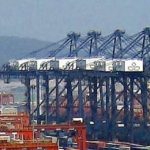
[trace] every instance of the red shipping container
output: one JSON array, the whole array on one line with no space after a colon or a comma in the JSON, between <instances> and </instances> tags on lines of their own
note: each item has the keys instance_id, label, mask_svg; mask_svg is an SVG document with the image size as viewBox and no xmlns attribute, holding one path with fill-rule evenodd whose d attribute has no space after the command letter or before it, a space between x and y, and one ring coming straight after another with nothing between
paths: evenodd
<instances>
[{"instance_id":1,"label":"red shipping container","mask_svg":"<svg viewBox=\"0 0 150 150\"><path fill-rule=\"evenodd\" d=\"M4 93L0 93L0 105L9 105L14 104L14 96L11 94Z\"/></svg>"}]
</instances>

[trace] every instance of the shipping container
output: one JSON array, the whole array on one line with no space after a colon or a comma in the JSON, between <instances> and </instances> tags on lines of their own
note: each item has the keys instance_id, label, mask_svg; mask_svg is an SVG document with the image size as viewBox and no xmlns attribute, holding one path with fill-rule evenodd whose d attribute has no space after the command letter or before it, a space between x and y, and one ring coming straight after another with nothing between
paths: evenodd
<instances>
[{"instance_id":1,"label":"shipping container","mask_svg":"<svg viewBox=\"0 0 150 150\"><path fill-rule=\"evenodd\" d=\"M106 65L105 70L106 71L113 71L113 60L105 60Z\"/></svg>"},{"instance_id":2,"label":"shipping container","mask_svg":"<svg viewBox=\"0 0 150 150\"><path fill-rule=\"evenodd\" d=\"M37 61L37 70L50 70L51 66L50 65L51 60L54 60L54 58L46 58L44 59L39 59L35 60Z\"/></svg>"},{"instance_id":3,"label":"shipping container","mask_svg":"<svg viewBox=\"0 0 150 150\"><path fill-rule=\"evenodd\" d=\"M106 69L106 64L105 60L98 60L100 61L95 61L94 63L95 65L94 70L105 71L106 70L105 67Z\"/></svg>"},{"instance_id":4,"label":"shipping container","mask_svg":"<svg viewBox=\"0 0 150 150\"><path fill-rule=\"evenodd\" d=\"M17 108L13 107L4 107L2 110L1 114L4 115L17 115L18 113L18 112Z\"/></svg>"},{"instance_id":5,"label":"shipping container","mask_svg":"<svg viewBox=\"0 0 150 150\"><path fill-rule=\"evenodd\" d=\"M113 71L125 71L125 60L113 60Z\"/></svg>"},{"instance_id":6,"label":"shipping container","mask_svg":"<svg viewBox=\"0 0 150 150\"><path fill-rule=\"evenodd\" d=\"M36 62L37 63L36 66L37 66L36 69L39 70L43 68L41 68L42 66L45 67L41 64L47 63L46 62L50 60L48 59L37 59Z\"/></svg>"},{"instance_id":7,"label":"shipping container","mask_svg":"<svg viewBox=\"0 0 150 150\"><path fill-rule=\"evenodd\" d=\"M131 59L123 60L119 59L121 60L114 60L113 63L113 69L114 71L118 71L133 72L137 72L135 71L139 72L142 72L143 70L143 60L134 59L130 60Z\"/></svg>"},{"instance_id":8,"label":"shipping container","mask_svg":"<svg viewBox=\"0 0 150 150\"><path fill-rule=\"evenodd\" d=\"M32 58L28 59L24 59L9 61L8 65L11 70L31 70L36 68L36 59Z\"/></svg>"},{"instance_id":9,"label":"shipping container","mask_svg":"<svg viewBox=\"0 0 150 150\"><path fill-rule=\"evenodd\" d=\"M0 95L0 105L9 105L14 104L14 96L12 94L4 93L6 92L1 92Z\"/></svg>"},{"instance_id":10,"label":"shipping container","mask_svg":"<svg viewBox=\"0 0 150 150\"><path fill-rule=\"evenodd\" d=\"M96 70L94 69L98 66L96 66L97 62L101 60L101 58L87 58L86 61L86 70Z\"/></svg>"},{"instance_id":11,"label":"shipping container","mask_svg":"<svg viewBox=\"0 0 150 150\"><path fill-rule=\"evenodd\" d=\"M108 60L100 57L94 57L96 58L91 58L81 59L77 60L76 63L77 69L93 70L102 71L112 71L113 69L113 62L112 60Z\"/></svg>"},{"instance_id":12,"label":"shipping container","mask_svg":"<svg viewBox=\"0 0 150 150\"><path fill-rule=\"evenodd\" d=\"M125 71L133 72L136 71L142 72L143 70L143 61L141 60L126 60L125 63Z\"/></svg>"},{"instance_id":13,"label":"shipping container","mask_svg":"<svg viewBox=\"0 0 150 150\"><path fill-rule=\"evenodd\" d=\"M86 68L86 60L84 59L77 59L76 62L76 69L78 69L85 70Z\"/></svg>"},{"instance_id":14,"label":"shipping container","mask_svg":"<svg viewBox=\"0 0 150 150\"><path fill-rule=\"evenodd\" d=\"M55 69L68 70L72 70L76 69L76 58L61 58L63 59L58 59L51 61L51 69Z\"/></svg>"},{"instance_id":15,"label":"shipping container","mask_svg":"<svg viewBox=\"0 0 150 150\"><path fill-rule=\"evenodd\" d=\"M0 141L5 141L10 142L11 137L6 135L1 136L0 134Z\"/></svg>"}]
</instances>

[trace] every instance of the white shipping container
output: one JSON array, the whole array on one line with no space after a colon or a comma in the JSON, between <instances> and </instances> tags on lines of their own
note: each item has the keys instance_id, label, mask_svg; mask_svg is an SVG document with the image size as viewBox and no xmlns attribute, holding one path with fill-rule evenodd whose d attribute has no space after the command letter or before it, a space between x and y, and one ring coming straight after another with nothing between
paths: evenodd
<instances>
[{"instance_id":1,"label":"white shipping container","mask_svg":"<svg viewBox=\"0 0 150 150\"><path fill-rule=\"evenodd\" d=\"M41 64L45 63L47 60L48 59L38 59L36 60L37 64L37 70L40 70L41 66Z\"/></svg>"},{"instance_id":2,"label":"white shipping container","mask_svg":"<svg viewBox=\"0 0 150 150\"><path fill-rule=\"evenodd\" d=\"M72 70L76 69L76 58L66 58L62 59L58 59L59 65L59 69L66 70Z\"/></svg>"},{"instance_id":3,"label":"white shipping container","mask_svg":"<svg viewBox=\"0 0 150 150\"><path fill-rule=\"evenodd\" d=\"M19 70L36 70L37 66L37 64L36 59L30 59L26 62L21 64L19 68Z\"/></svg>"},{"instance_id":4,"label":"white shipping container","mask_svg":"<svg viewBox=\"0 0 150 150\"><path fill-rule=\"evenodd\" d=\"M33 58L34 59L30 58L32 59L26 59L14 60L14 61L10 63L10 67L11 67L18 70L27 70L31 67L36 67L34 65L36 64L36 60Z\"/></svg>"},{"instance_id":5,"label":"white shipping container","mask_svg":"<svg viewBox=\"0 0 150 150\"><path fill-rule=\"evenodd\" d=\"M50 68L49 64L51 64L49 62L55 58L46 58L44 59L39 59L35 60L37 61L37 70L49 70Z\"/></svg>"},{"instance_id":6,"label":"white shipping container","mask_svg":"<svg viewBox=\"0 0 150 150\"><path fill-rule=\"evenodd\" d=\"M105 60L105 71L113 71L113 60Z\"/></svg>"},{"instance_id":7,"label":"white shipping container","mask_svg":"<svg viewBox=\"0 0 150 150\"><path fill-rule=\"evenodd\" d=\"M128 72L137 72L135 71L139 72L142 72L143 70L143 60L140 60L134 59L132 60L125 60L125 71Z\"/></svg>"},{"instance_id":8,"label":"white shipping container","mask_svg":"<svg viewBox=\"0 0 150 150\"><path fill-rule=\"evenodd\" d=\"M6 136L0 136L0 141L4 140L8 142L10 142L10 138L11 140L10 136L4 135Z\"/></svg>"},{"instance_id":9,"label":"white shipping container","mask_svg":"<svg viewBox=\"0 0 150 150\"><path fill-rule=\"evenodd\" d=\"M101 58L88 58L84 59L86 60L86 70L95 70L96 65L96 61L97 62L101 60L103 59Z\"/></svg>"},{"instance_id":10,"label":"white shipping container","mask_svg":"<svg viewBox=\"0 0 150 150\"><path fill-rule=\"evenodd\" d=\"M18 113L18 112L17 108L13 107L4 107L2 110L1 114L6 115L17 115Z\"/></svg>"},{"instance_id":11,"label":"white shipping container","mask_svg":"<svg viewBox=\"0 0 150 150\"><path fill-rule=\"evenodd\" d=\"M32 60L36 60L34 59L22 59L20 60L15 60L17 61L19 66L23 64L31 61Z\"/></svg>"}]
</instances>

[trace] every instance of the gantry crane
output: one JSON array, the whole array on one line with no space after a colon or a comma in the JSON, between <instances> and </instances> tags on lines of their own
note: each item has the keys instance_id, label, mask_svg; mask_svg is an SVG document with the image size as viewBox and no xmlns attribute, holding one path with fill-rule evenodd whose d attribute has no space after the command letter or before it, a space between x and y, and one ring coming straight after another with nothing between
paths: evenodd
<instances>
[{"instance_id":1,"label":"gantry crane","mask_svg":"<svg viewBox=\"0 0 150 150\"><path fill-rule=\"evenodd\" d=\"M66 38L58 42L54 43L46 48L47 56L59 58L62 56L65 57L92 57L101 56L108 59L142 59L144 62L144 72L137 72L113 71L109 72L105 71L98 71L94 70L90 71L82 70L28 70L7 70L6 68L0 72L1 78L7 81L12 78L24 79L26 88L27 89L26 94L27 110L31 117L32 118L33 113L39 124L43 121L47 124L56 121L58 122L71 120L74 116L73 105L76 98L79 103L79 114L78 116L83 118L87 125L88 131L89 131L95 134L94 138L103 138L108 140L112 140L118 138L130 141L138 141L149 142L148 134L149 128L149 108L148 108L150 97L150 91L149 87L150 77L150 61L150 28L148 27L138 33L130 36L126 34L126 32L118 29L109 35L105 36L98 32L94 31L88 33L87 36L82 37L80 34L72 33L68 34ZM137 101L141 107L142 113L139 120L134 115L134 101ZM37 106L34 111L31 110L31 89L36 95ZM60 109L63 102L62 96L64 93L66 101L64 114L60 114ZM32 54L39 55L39 57L44 55L44 48L33 52ZM83 104L89 103L90 108L90 112L85 114ZM32 90L31 81L31 80L36 79L36 87ZM117 109L117 105L121 99L123 103L120 110ZM43 88L42 102L40 95L40 88ZM40 109L44 104L44 111L40 114ZM137 136L140 132L144 135L144 138ZM89 98L85 98L85 92L87 92ZM50 85L51 80L56 83ZM137 124L139 131L135 131ZM75 92L78 93L78 99L75 95ZM118 87L120 88L118 93ZM39 54L43 53L43 55Z\"/></svg>"}]
</instances>

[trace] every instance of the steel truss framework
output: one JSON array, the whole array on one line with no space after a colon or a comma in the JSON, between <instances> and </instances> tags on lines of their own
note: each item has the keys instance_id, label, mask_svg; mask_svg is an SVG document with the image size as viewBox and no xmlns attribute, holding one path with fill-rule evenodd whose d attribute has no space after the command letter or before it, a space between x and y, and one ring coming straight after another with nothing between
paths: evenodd
<instances>
[{"instance_id":1,"label":"steel truss framework","mask_svg":"<svg viewBox=\"0 0 150 150\"><path fill-rule=\"evenodd\" d=\"M82 37L78 34L74 33L68 34L66 38L56 43L54 43L48 46L51 50L49 54L50 57L60 57L61 53L65 51L64 56L71 57L84 55L85 57L102 55L107 58L111 59L128 58L140 58L144 60L144 72L103 72L95 71L75 70L69 71L65 70L33 71L1 71L1 76L5 82L9 82L9 79L16 78L23 79L27 89L26 93L27 109L32 119L33 115L37 120L38 125L44 120L45 123L51 123L54 121L58 122L71 121L73 117L82 117L87 124L88 132L93 134L91 138L101 138L111 140L117 138L130 141L148 143L149 139L148 137L150 120L149 115L149 111L150 91L149 87L150 77L150 28L145 28L143 31L131 36L126 35L124 31L118 30L107 36L102 36L101 33L93 31L88 33L86 37ZM134 100L135 100L141 105L142 112L140 117L135 116ZM33 93L36 93L36 108L32 111L31 102ZM32 52L31 55L41 53L43 49L39 49L39 50ZM118 108L118 104L121 98L123 104L119 110ZM33 86L31 81L36 79L36 84ZM137 133L139 135L145 135L140 137L136 138ZM40 93L42 88L44 92ZM87 110L91 110L88 113Z\"/></svg>"},{"instance_id":2,"label":"steel truss framework","mask_svg":"<svg viewBox=\"0 0 150 150\"><path fill-rule=\"evenodd\" d=\"M33 111L32 108L32 96L33 92L38 93L36 98L37 106L34 112L34 118L36 118L39 125L43 119L47 123L52 123L54 120L58 123L66 121L71 121L73 117L79 117L83 118L89 128L89 133L92 132L93 134L92 138L102 138L112 140L116 138L122 138L127 139L130 141L135 141L139 139L138 143L139 142L148 140L149 125L150 121L149 118L149 114L148 101L150 97L150 92L147 85L150 76L144 73L125 73L117 72L108 73L104 72L82 71L79 70L75 71L58 71L25 72L1 72L3 75L3 77L12 78L18 76L19 80L20 79L24 78L27 90L27 108L32 120ZM138 117L134 113L134 101L135 99L139 102L142 108L142 116ZM123 104L120 110L117 109L117 104L122 96ZM143 139L135 138L137 132L143 135L143 131L147 137L143 137ZM90 115L87 114L84 107L89 102ZM42 87L44 92L42 94L43 99L41 102L40 91L40 86ZM33 79L36 79L36 89L31 84ZM83 98L87 90L89 94L86 99ZM62 98L62 93L66 92L65 99ZM40 107L44 107L43 112L40 112ZM64 109L64 113L61 115L61 109ZM52 85L48 84L51 82L56 82ZM63 88L60 88L61 84L64 84ZM137 131L140 127L141 131ZM123 132L123 136L119 134ZM75 105L76 101L79 104ZM73 109L77 109L74 115L75 110ZM66 105L64 107L64 101ZM53 92L55 93L53 97ZM118 86L119 88L119 93L118 90ZM123 127L119 126L123 125Z\"/></svg>"}]
</instances>

